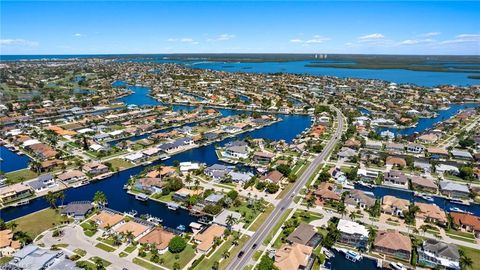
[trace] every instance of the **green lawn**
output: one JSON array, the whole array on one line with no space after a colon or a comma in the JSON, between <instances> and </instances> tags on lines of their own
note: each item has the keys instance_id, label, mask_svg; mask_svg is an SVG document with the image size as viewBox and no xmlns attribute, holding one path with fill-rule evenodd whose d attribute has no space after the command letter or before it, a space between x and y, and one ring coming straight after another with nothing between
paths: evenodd
<instances>
[{"instance_id":1,"label":"green lawn","mask_svg":"<svg viewBox=\"0 0 480 270\"><path fill-rule=\"evenodd\" d=\"M133 245L129 245L124 251L128 253L129 253L133 252L136 248L137 247Z\"/></svg>"},{"instance_id":2,"label":"green lawn","mask_svg":"<svg viewBox=\"0 0 480 270\"><path fill-rule=\"evenodd\" d=\"M85 235L89 237L92 237L97 231L94 226L93 227L89 221L85 221L87 222L80 223L82 224L80 225L83 229Z\"/></svg>"},{"instance_id":3,"label":"green lawn","mask_svg":"<svg viewBox=\"0 0 480 270\"><path fill-rule=\"evenodd\" d=\"M162 202L169 203L167 202L171 202L173 201L172 197L174 193L175 192L172 192L166 195L162 195L161 193L157 193L152 196L153 198Z\"/></svg>"},{"instance_id":4,"label":"green lawn","mask_svg":"<svg viewBox=\"0 0 480 270\"><path fill-rule=\"evenodd\" d=\"M262 213L248 229L248 230L255 231L263 224L273 210L274 208L274 206L270 204L266 207L265 212Z\"/></svg>"},{"instance_id":5,"label":"green lawn","mask_svg":"<svg viewBox=\"0 0 480 270\"><path fill-rule=\"evenodd\" d=\"M475 240L473 233L461 231L457 231L452 229L446 231L447 235L451 236L452 235Z\"/></svg>"},{"instance_id":6,"label":"green lawn","mask_svg":"<svg viewBox=\"0 0 480 270\"><path fill-rule=\"evenodd\" d=\"M459 246L458 245L459 249L463 250L466 256L472 259L473 263L472 268L469 269L472 270L480 270L480 250L475 249L463 246Z\"/></svg>"},{"instance_id":7,"label":"green lawn","mask_svg":"<svg viewBox=\"0 0 480 270\"><path fill-rule=\"evenodd\" d=\"M87 253L85 250L77 248L77 250L76 248L73 252L77 254L81 257L85 256Z\"/></svg>"},{"instance_id":8,"label":"green lawn","mask_svg":"<svg viewBox=\"0 0 480 270\"><path fill-rule=\"evenodd\" d=\"M108 252L112 252L115 251L115 248L114 248L103 243L99 243L96 245L94 246Z\"/></svg>"},{"instance_id":9,"label":"green lawn","mask_svg":"<svg viewBox=\"0 0 480 270\"><path fill-rule=\"evenodd\" d=\"M111 265L111 262L108 261L102 258L95 256L96 257L91 257L89 260L93 262L95 262L95 260L99 259L103 262L103 266L107 267L107 266Z\"/></svg>"},{"instance_id":10,"label":"green lawn","mask_svg":"<svg viewBox=\"0 0 480 270\"><path fill-rule=\"evenodd\" d=\"M34 238L41 233L46 230L61 224L65 222L69 221L69 219L57 213L54 209L49 208L22 217L12 221L17 224L16 231L21 231L25 232L33 238Z\"/></svg>"},{"instance_id":11,"label":"green lawn","mask_svg":"<svg viewBox=\"0 0 480 270\"><path fill-rule=\"evenodd\" d=\"M237 255L241 250L249 238L248 236L244 235L238 240L239 244L233 248L230 252L230 256L228 258L224 259L220 262L220 269L226 269L227 266L233 259L237 258Z\"/></svg>"},{"instance_id":12,"label":"green lawn","mask_svg":"<svg viewBox=\"0 0 480 270\"><path fill-rule=\"evenodd\" d=\"M192 260L195 255L195 251L192 245L188 244L184 250L181 253L177 254L179 255L178 263L180 264L180 268L183 269L183 268L186 264ZM164 262L163 266L164 266L170 269L173 269L173 264L178 260L174 259L176 254L174 254L169 251L168 251L161 255L160 254L160 258L164 258Z\"/></svg>"},{"instance_id":13,"label":"green lawn","mask_svg":"<svg viewBox=\"0 0 480 270\"><path fill-rule=\"evenodd\" d=\"M242 204L241 205L237 207L233 206L229 208L229 210L237 212L241 214L242 214L242 218L241 222L245 223L245 226L247 226L257 217L259 213L252 208L249 208L246 202L242 202Z\"/></svg>"},{"instance_id":14,"label":"green lawn","mask_svg":"<svg viewBox=\"0 0 480 270\"><path fill-rule=\"evenodd\" d=\"M134 166L134 164L123 159L117 158L106 161L113 165L112 166L112 167L115 171L117 168L121 170L122 169L126 169L130 168Z\"/></svg>"},{"instance_id":15,"label":"green lawn","mask_svg":"<svg viewBox=\"0 0 480 270\"><path fill-rule=\"evenodd\" d=\"M212 269L214 262L218 261L221 259L223 259L223 255L224 251L229 249L232 245L232 237L229 237L229 239L216 249L214 253L208 258L204 258L194 269L200 270L207 269Z\"/></svg>"},{"instance_id":16,"label":"green lawn","mask_svg":"<svg viewBox=\"0 0 480 270\"><path fill-rule=\"evenodd\" d=\"M163 268L161 268L152 264L152 263L144 261L144 260L138 258L134 258L132 262L146 269L151 270L163 270Z\"/></svg>"},{"instance_id":17,"label":"green lawn","mask_svg":"<svg viewBox=\"0 0 480 270\"><path fill-rule=\"evenodd\" d=\"M128 256L128 253L124 252L120 252L119 255L119 257L123 258L124 257Z\"/></svg>"},{"instance_id":18,"label":"green lawn","mask_svg":"<svg viewBox=\"0 0 480 270\"><path fill-rule=\"evenodd\" d=\"M83 264L83 269L90 270L95 270L97 269L95 264L94 263L87 260L83 260L85 261L77 261L77 265Z\"/></svg>"},{"instance_id":19,"label":"green lawn","mask_svg":"<svg viewBox=\"0 0 480 270\"><path fill-rule=\"evenodd\" d=\"M283 215L278 219L274 227L270 231L268 235L265 239L263 243L266 245L271 241L274 235L281 227L285 221L292 210L293 209L287 209Z\"/></svg>"},{"instance_id":20,"label":"green lawn","mask_svg":"<svg viewBox=\"0 0 480 270\"><path fill-rule=\"evenodd\" d=\"M24 169L12 172L6 173L5 176L7 178L7 182L10 184L12 184L20 182L38 177L38 174L35 172L27 168Z\"/></svg>"},{"instance_id":21,"label":"green lawn","mask_svg":"<svg viewBox=\"0 0 480 270\"><path fill-rule=\"evenodd\" d=\"M0 260L0 266L1 266L7 263L13 259L13 257L1 257Z\"/></svg>"}]
</instances>

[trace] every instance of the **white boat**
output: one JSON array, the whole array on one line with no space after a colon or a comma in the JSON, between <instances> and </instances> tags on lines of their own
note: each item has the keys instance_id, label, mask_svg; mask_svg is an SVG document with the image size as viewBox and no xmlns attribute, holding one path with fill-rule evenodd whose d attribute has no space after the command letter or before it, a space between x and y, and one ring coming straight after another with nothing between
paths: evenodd
<instances>
[{"instance_id":1,"label":"white boat","mask_svg":"<svg viewBox=\"0 0 480 270\"><path fill-rule=\"evenodd\" d=\"M342 185L344 189L353 189L351 190L355 189L354 185L353 185L349 183L345 183Z\"/></svg>"},{"instance_id":2,"label":"white boat","mask_svg":"<svg viewBox=\"0 0 480 270\"><path fill-rule=\"evenodd\" d=\"M322 250L325 255L328 259L335 257L335 254L326 248L322 248Z\"/></svg>"},{"instance_id":3,"label":"white boat","mask_svg":"<svg viewBox=\"0 0 480 270\"><path fill-rule=\"evenodd\" d=\"M372 184L369 184L362 181L357 181L359 182L355 182L362 186L370 188L374 187L373 186Z\"/></svg>"},{"instance_id":4,"label":"white boat","mask_svg":"<svg viewBox=\"0 0 480 270\"><path fill-rule=\"evenodd\" d=\"M456 212L469 214L473 214L474 213L464 210L463 210L457 207L452 207L448 209L452 212Z\"/></svg>"},{"instance_id":5,"label":"white boat","mask_svg":"<svg viewBox=\"0 0 480 270\"><path fill-rule=\"evenodd\" d=\"M407 270L407 269L402 263L396 262L391 262L390 265L391 265L393 269L400 270Z\"/></svg>"},{"instance_id":6,"label":"white boat","mask_svg":"<svg viewBox=\"0 0 480 270\"><path fill-rule=\"evenodd\" d=\"M359 261L363 259L363 256L360 254L356 252L349 250L348 249L345 253L345 258L350 261L355 262Z\"/></svg>"},{"instance_id":7,"label":"white boat","mask_svg":"<svg viewBox=\"0 0 480 270\"><path fill-rule=\"evenodd\" d=\"M171 202L167 203L167 208L171 210L177 210L179 207L180 206L176 203Z\"/></svg>"},{"instance_id":8,"label":"white boat","mask_svg":"<svg viewBox=\"0 0 480 270\"><path fill-rule=\"evenodd\" d=\"M414 195L417 197L422 198L422 199L427 201L432 202L434 201L433 197L427 195L422 193L415 193Z\"/></svg>"},{"instance_id":9,"label":"white boat","mask_svg":"<svg viewBox=\"0 0 480 270\"><path fill-rule=\"evenodd\" d=\"M132 217L135 217L136 216L138 212L136 210L132 210L128 212L125 212L125 215Z\"/></svg>"},{"instance_id":10,"label":"white boat","mask_svg":"<svg viewBox=\"0 0 480 270\"><path fill-rule=\"evenodd\" d=\"M465 205L469 205L471 204L467 201L466 201L459 199L450 199L450 202L456 204Z\"/></svg>"},{"instance_id":11,"label":"white boat","mask_svg":"<svg viewBox=\"0 0 480 270\"><path fill-rule=\"evenodd\" d=\"M148 196L146 194L140 193L135 195L135 199L139 200L140 201L146 201L148 200Z\"/></svg>"}]
</instances>

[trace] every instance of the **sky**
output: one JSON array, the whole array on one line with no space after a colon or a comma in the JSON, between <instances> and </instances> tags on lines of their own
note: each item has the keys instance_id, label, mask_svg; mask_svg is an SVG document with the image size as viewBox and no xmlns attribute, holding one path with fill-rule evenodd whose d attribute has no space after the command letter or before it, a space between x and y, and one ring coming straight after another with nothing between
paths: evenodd
<instances>
[{"instance_id":1,"label":"sky","mask_svg":"<svg viewBox=\"0 0 480 270\"><path fill-rule=\"evenodd\" d=\"M58 1L17 1L1 0L0 5L0 53L5 55L16 54L108 54L131 53L331 53L374 54L457 54L480 55L480 1L460 2L408 1L404 2L384 1L363 2L359 1L308 2L292 1L283 2L269 1L263 2L245 1L241 2L229 1L192 1L133 2L125 1L70 1L66 2Z\"/></svg>"}]
</instances>

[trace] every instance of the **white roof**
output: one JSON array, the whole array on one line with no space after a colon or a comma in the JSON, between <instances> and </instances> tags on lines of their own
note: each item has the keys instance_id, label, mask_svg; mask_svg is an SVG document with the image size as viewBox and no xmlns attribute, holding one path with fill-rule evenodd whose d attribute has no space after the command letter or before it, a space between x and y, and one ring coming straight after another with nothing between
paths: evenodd
<instances>
[{"instance_id":1,"label":"white roof","mask_svg":"<svg viewBox=\"0 0 480 270\"><path fill-rule=\"evenodd\" d=\"M195 170L199 169L200 165L198 163L186 162L181 162L180 165L180 170L182 171L186 171Z\"/></svg>"},{"instance_id":2,"label":"white roof","mask_svg":"<svg viewBox=\"0 0 480 270\"><path fill-rule=\"evenodd\" d=\"M95 151L97 151L104 148L102 147L104 146L102 146L98 144L93 144L89 146L89 148Z\"/></svg>"},{"instance_id":3,"label":"white roof","mask_svg":"<svg viewBox=\"0 0 480 270\"><path fill-rule=\"evenodd\" d=\"M364 226L352 221L341 219L340 219L337 227L340 232L348 234L358 234L368 238L369 233L365 226Z\"/></svg>"},{"instance_id":4,"label":"white roof","mask_svg":"<svg viewBox=\"0 0 480 270\"><path fill-rule=\"evenodd\" d=\"M140 152L139 152L137 153L136 153L125 156L125 160L126 159L130 161L134 161L142 158L143 156L144 155Z\"/></svg>"},{"instance_id":5,"label":"white roof","mask_svg":"<svg viewBox=\"0 0 480 270\"><path fill-rule=\"evenodd\" d=\"M123 133L123 130L116 130L108 133L112 136L114 136L119 135Z\"/></svg>"},{"instance_id":6,"label":"white roof","mask_svg":"<svg viewBox=\"0 0 480 270\"><path fill-rule=\"evenodd\" d=\"M90 128L83 128L85 129L81 129L76 132L83 134L89 132L94 132L94 130Z\"/></svg>"},{"instance_id":7,"label":"white roof","mask_svg":"<svg viewBox=\"0 0 480 270\"><path fill-rule=\"evenodd\" d=\"M145 150L142 152L146 155L153 155L159 152L160 150L157 148L150 148Z\"/></svg>"},{"instance_id":8,"label":"white roof","mask_svg":"<svg viewBox=\"0 0 480 270\"><path fill-rule=\"evenodd\" d=\"M29 140L28 140L24 142L23 141L23 146L25 147L30 146L32 145L42 143L36 139L31 139Z\"/></svg>"}]
</instances>

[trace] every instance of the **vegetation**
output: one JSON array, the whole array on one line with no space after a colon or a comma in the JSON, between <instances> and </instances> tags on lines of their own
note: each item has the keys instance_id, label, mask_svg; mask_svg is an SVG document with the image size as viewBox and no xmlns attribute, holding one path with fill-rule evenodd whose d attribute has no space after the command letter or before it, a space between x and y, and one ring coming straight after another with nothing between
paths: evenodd
<instances>
[{"instance_id":1,"label":"vegetation","mask_svg":"<svg viewBox=\"0 0 480 270\"><path fill-rule=\"evenodd\" d=\"M180 236L176 236L172 238L169 243L169 251L173 253L179 253L183 251L186 248L187 244L185 240L181 237Z\"/></svg>"}]
</instances>

